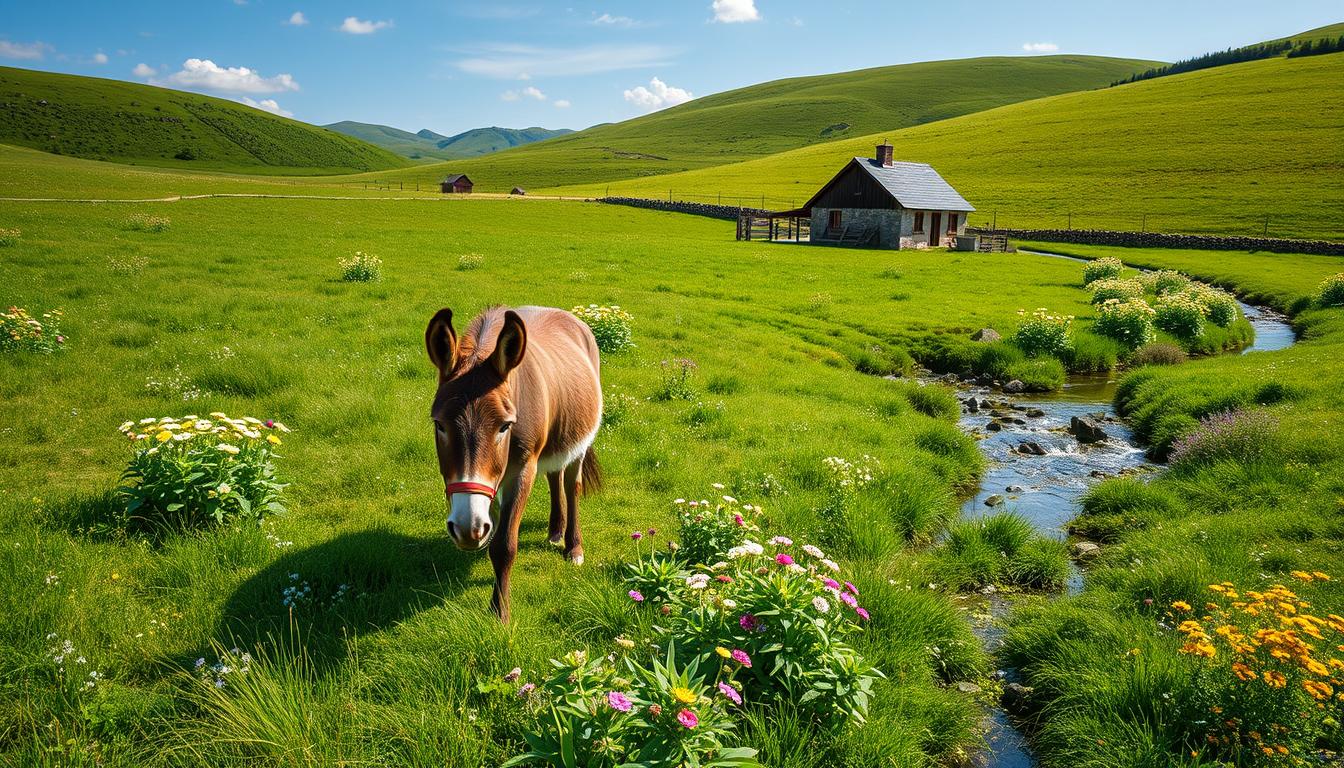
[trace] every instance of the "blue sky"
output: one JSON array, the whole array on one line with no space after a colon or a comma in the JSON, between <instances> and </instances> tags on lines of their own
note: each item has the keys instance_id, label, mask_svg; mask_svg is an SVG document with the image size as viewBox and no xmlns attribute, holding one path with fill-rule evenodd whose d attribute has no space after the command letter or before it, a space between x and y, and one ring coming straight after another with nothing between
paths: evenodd
<instances>
[{"instance_id":1,"label":"blue sky","mask_svg":"<svg viewBox=\"0 0 1344 768\"><path fill-rule=\"evenodd\" d=\"M345 119L387 124L413 131L426 127L447 134L485 125L575 127L628 118L699 96L773 79L924 60L1061 52L1172 60L1285 35L1344 20L1344 7L1336 0L1198 2L1133 0L1122 3L1034 2L816 2L812 0L682 0L658 2L430 2L310 2L303 0L199 0L163 2L15 2L0 15L0 64L160 84L239 100L319 124Z\"/></svg>"}]
</instances>

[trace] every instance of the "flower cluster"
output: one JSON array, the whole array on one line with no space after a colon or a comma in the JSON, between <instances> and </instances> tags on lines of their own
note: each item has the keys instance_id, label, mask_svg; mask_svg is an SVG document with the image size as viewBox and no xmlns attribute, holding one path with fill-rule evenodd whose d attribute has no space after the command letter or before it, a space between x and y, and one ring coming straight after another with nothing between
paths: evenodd
<instances>
[{"instance_id":1,"label":"flower cluster","mask_svg":"<svg viewBox=\"0 0 1344 768\"><path fill-rule=\"evenodd\" d=\"M1220 327L1227 327L1241 316L1241 311L1236 300L1229 294L1222 290L1200 282L1192 282L1185 294L1199 306L1204 317L1214 324Z\"/></svg>"},{"instance_id":2,"label":"flower cluster","mask_svg":"<svg viewBox=\"0 0 1344 768\"><path fill-rule=\"evenodd\" d=\"M1183 340L1193 340L1203 335L1204 308L1189 293L1179 292L1169 292L1158 299L1154 314L1154 322L1156 326Z\"/></svg>"},{"instance_id":3,"label":"flower cluster","mask_svg":"<svg viewBox=\"0 0 1344 768\"><path fill-rule=\"evenodd\" d=\"M19 243L21 236L21 231L18 229L10 229L0 228L0 247L12 247Z\"/></svg>"},{"instance_id":4,"label":"flower cluster","mask_svg":"<svg viewBox=\"0 0 1344 768\"><path fill-rule=\"evenodd\" d=\"M1169 454L1170 463L1174 466L1205 464L1224 459L1230 459L1242 462L1254 461L1263 455L1272 443L1270 437L1278 426L1277 419L1267 411L1257 409L1228 411L1204 417L1197 428L1177 439L1174 443Z\"/></svg>"},{"instance_id":5,"label":"flower cluster","mask_svg":"<svg viewBox=\"0 0 1344 768\"><path fill-rule=\"evenodd\" d=\"M1052 315L1044 308L1038 308L1029 315L1023 310L1018 310L1018 315L1024 318L1018 328L1011 337L1012 342L1030 357L1036 357L1042 355L1059 355L1072 347L1070 332L1074 316L1070 315Z\"/></svg>"},{"instance_id":6,"label":"flower cluster","mask_svg":"<svg viewBox=\"0 0 1344 768\"><path fill-rule=\"evenodd\" d=\"M1106 278L1092 282L1089 286L1092 295L1091 303L1098 304L1111 299L1124 300L1143 297L1145 293L1145 286L1141 280L1132 278L1125 279L1119 278Z\"/></svg>"},{"instance_id":7,"label":"flower cluster","mask_svg":"<svg viewBox=\"0 0 1344 768\"><path fill-rule=\"evenodd\" d=\"M10 352L23 351L49 354L61 348L66 339L58 327L63 314L61 310L55 309L43 314L40 319L32 317L27 310L11 305L0 317L0 352Z\"/></svg>"},{"instance_id":8,"label":"flower cluster","mask_svg":"<svg viewBox=\"0 0 1344 768\"><path fill-rule=\"evenodd\" d=\"M122 475L123 485L117 489L126 503L123 524L135 521L157 525L173 521L193 523L211 519L219 523L238 515L260 521L267 513L284 512L281 494L285 486L276 479L273 464L274 450L283 443L280 434L290 432L284 424L250 417L232 418L221 412L213 412L208 418L196 416L149 418L126 422L118 428L136 451Z\"/></svg>"},{"instance_id":9,"label":"flower cluster","mask_svg":"<svg viewBox=\"0 0 1344 768\"><path fill-rule=\"evenodd\" d=\"M56 633L48 633L45 638L48 643L48 658L54 666L58 678L68 691L75 694L94 689L104 676L92 666L86 656L78 651L70 639L61 640Z\"/></svg>"},{"instance_id":10,"label":"flower cluster","mask_svg":"<svg viewBox=\"0 0 1344 768\"><path fill-rule=\"evenodd\" d=\"M577 306L572 309L573 314L590 327L600 351L607 354L620 352L634 347L631 326L634 317L616 305L608 306L592 304L586 306Z\"/></svg>"},{"instance_id":11,"label":"flower cluster","mask_svg":"<svg viewBox=\"0 0 1344 768\"><path fill-rule=\"evenodd\" d=\"M342 280L349 282L374 282L382 280L382 260L378 257L358 250L354 255L346 259L341 259L338 263L341 270Z\"/></svg>"},{"instance_id":12,"label":"flower cluster","mask_svg":"<svg viewBox=\"0 0 1344 768\"><path fill-rule=\"evenodd\" d=\"M759 532L758 520L763 511L758 506L740 503L735 497L721 493L725 486L716 483L712 487L722 495L718 501L675 499L674 504L680 531L680 543L677 552L679 560L686 563L702 563L715 562L723 558L735 547L742 545L748 537Z\"/></svg>"},{"instance_id":13,"label":"flower cluster","mask_svg":"<svg viewBox=\"0 0 1344 768\"><path fill-rule=\"evenodd\" d=\"M1153 341L1156 337L1153 322L1155 312L1144 299L1135 298L1122 301L1115 299L1104 301L1098 308L1094 328L1100 334L1115 339L1131 349L1135 349Z\"/></svg>"},{"instance_id":14,"label":"flower cluster","mask_svg":"<svg viewBox=\"0 0 1344 768\"><path fill-rule=\"evenodd\" d=\"M1124 265L1118 258L1105 257L1088 262L1084 267L1083 274L1084 285L1089 285L1096 281L1104 279L1117 278L1123 273Z\"/></svg>"},{"instance_id":15,"label":"flower cluster","mask_svg":"<svg viewBox=\"0 0 1344 768\"><path fill-rule=\"evenodd\" d=\"M202 682L215 688L226 688L229 677L233 675L244 675L251 671L252 655L235 647L230 650L220 653L215 663L207 663L205 658L197 658L194 664L194 671L196 675Z\"/></svg>"},{"instance_id":16,"label":"flower cluster","mask_svg":"<svg viewBox=\"0 0 1344 768\"><path fill-rule=\"evenodd\" d=\"M660 383L659 388L654 394L653 399L663 402L675 400L694 401L697 396L696 390L691 380L693 375L698 368L697 364L692 360L687 358L676 358L672 360L661 360L660 365Z\"/></svg>"},{"instance_id":17,"label":"flower cluster","mask_svg":"<svg viewBox=\"0 0 1344 768\"><path fill-rule=\"evenodd\" d=\"M484 264L484 256L476 253L461 254L458 259L457 268L460 271L469 271L481 268Z\"/></svg>"},{"instance_id":18,"label":"flower cluster","mask_svg":"<svg viewBox=\"0 0 1344 768\"><path fill-rule=\"evenodd\" d=\"M168 230L171 224L170 219L166 217L137 213L127 219L125 225L128 230L160 233Z\"/></svg>"},{"instance_id":19,"label":"flower cluster","mask_svg":"<svg viewBox=\"0 0 1344 768\"><path fill-rule=\"evenodd\" d=\"M1147 290L1159 296L1185 291L1191 284L1190 279L1182 273L1171 270L1162 270L1142 273L1139 278Z\"/></svg>"},{"instance_id":20,"label":"flower cluster","mask_svg":"<svg viewBox=\"0 0 1344 768\"><path fill-rule=\"evenodd\" d=\"M1320 285L1317 292L1317 301L1321 307L1335 307L1344 306L1344 272L1326 278Z\"/></svg>"},{"instance_id":21,"label":"flower cluster","mask_svg":"<svg viewBox=\"0 0 1344 768\"><path fill-rule=\"evenodd\" d=\"M827 457L822 461L825 469L828 489L834 494L849 494L860 490L872 482L880 468L880 462L872 456L865 454L855 462L836 456Z\"/></svg>"},{"instance_id":22,"label":"flower cluster","mask_svg":"<svg viewBox=\"0 0 1344 768\"><path fill-rule=\"evenodd\" d=\"M1247 764L1259 758L1305 758L1314 756L1318 736L1341 715L1344 699L1344 661L1335 654L1344 647L1344 616L1315 616L1310 603L1282 584L1263 591L1239 590L1232 582L1224 582L1209 585L1210 597L1202 612L1183 601L1175 601L1169 614L1184 642L1179 652L1201 660L1195 699L1190 705L1200 717L1191 721L1204 726L1203 739L1209 748L1226 756L1243 755ZM1329 581L1331 576L1321 572L1294 571L1292 576L1304 582Z\"/></svg>"}]
</instances>

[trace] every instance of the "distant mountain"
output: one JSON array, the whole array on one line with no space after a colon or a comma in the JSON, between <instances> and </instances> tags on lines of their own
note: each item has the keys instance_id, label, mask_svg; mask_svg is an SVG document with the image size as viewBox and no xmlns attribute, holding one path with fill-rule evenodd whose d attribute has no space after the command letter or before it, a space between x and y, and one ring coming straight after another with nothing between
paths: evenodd
<instances>
[{"instance_id":1,"label":"distant mountain","mask_svg":"<svg viewBox=\"0 0 1344 768\"><path fill-rule=\"evenodd\" d=\"M547 129L536 127L517 129L494 127L473 129L453 136L444 136L428 129L412 133L388 126L350 121L343 121L323 126L328 129L357 138L413 160L448 160L476 157L570 133L569 129Z\"/></svg>"}]
</instances>

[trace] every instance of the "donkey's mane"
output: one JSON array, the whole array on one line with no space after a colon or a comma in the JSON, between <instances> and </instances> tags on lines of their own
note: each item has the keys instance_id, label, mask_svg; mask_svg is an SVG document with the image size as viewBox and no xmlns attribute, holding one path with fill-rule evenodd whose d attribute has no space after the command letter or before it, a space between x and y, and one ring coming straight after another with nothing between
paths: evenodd
<instances>
[{"instance_id":1,"label":"donkey's mane","mask_svg":"<svg viewBox=\"0 0 1344 768\"><path fill-rule=\"evenodd\" d=\"M507 309L504 305L492 305L484 310L470 321L459 341L455 373L462 374L484 361L493 352L494 344L503 321L504 313Z\"/></svg>"}]
</instances>

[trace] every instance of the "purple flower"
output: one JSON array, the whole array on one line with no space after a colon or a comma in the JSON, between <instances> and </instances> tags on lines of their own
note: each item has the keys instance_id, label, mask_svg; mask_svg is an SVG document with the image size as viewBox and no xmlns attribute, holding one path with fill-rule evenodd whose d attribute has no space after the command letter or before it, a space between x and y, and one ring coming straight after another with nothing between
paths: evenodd
<instances>
[{"instance_id":1,"label":"purple flower","mask_svg":"<svg viewBox=\"0 0 1344 768\"><path fill-rule=\"evenodd\" d=\"M631 539L636 541L642 539L643 535L640 531L636 531L631 533Z\"/></svg>"},{"instance_id":2,"label":"purple flower","mask_svg":"<svg viewBox=\"0 0 1344 768\"><path fill-rule=\"evenodd\" d=\"M643 602L645 598L639 591L633 589L628 592L628 596L635 602Z\"/></svg>"},{"instance_id":3,"label":"purple flower","mask_svg":"<svg viewBox=\"0 0 1344 768\"><path fill-rule=\"evenodd\" d=\"M859 594L859 592L855 586L849 581L845 581L844 584L845 588L852 594L857 597Z\"/></svg>"},{"instance_id":4,"label":"purple flower","mask_svg":"<svg viewBox=\"0 0 1344 768\"><path fill-rule=\"evenodd\" d=\"M745 668L751 668L752 662L749 656L745 651L738 649L734 649L731 654L733 659L743 666Z\"/></svg>"},{"instance_id":5,"label":"purple flower","mask_svg":"<svg viewBox=\"0 0 1344 768\"><path fill-rule=\"evenodd\" d=\"M794 562L793 558L787 554L784 553L780 553L775 556L775 561L780 564L785 566L792 565Z\"/></svg>"},{"instance_id":6,"label":"purple flower","mask_svg":"<svg viewBox=\"0 0 1344 768\"><path fill-rule=\"evenodd\" d=\"M519 698L526 698L535 688L535 684L529 682L520 687L517 694Z\"/></svg>"},{"instance_id":7,"label":"purple flower","mask_svg":"<svg viewBox=\"0 0 1344 768\"><path fill-rule=\"evenodd\" d=\"M205 663L205 658L198 658L193 666L197 669L201 668Z\"/></svg>"},{"instance_id":8,"label":"purple flower","mask_svg":"<svg viewBox=\"0 0 1344 768\"><path fill-rule=\"evenodd\" d=\"M607 704L614 710L621 712L629 712L632 708L632 702L626 695L618 691L612 691L607 694Z\"/></svg>"},{"instance_id":9,"label":"purple flower","mask_svg":"<svg viewBox=\"0 0 1344 768\"><path fill-rule=\"evenodd\" d=\"M742 699L739 693L730 685L724 682L719 682L718 687L721 694L736 705L740 706L742 703Z\"/></svg>"},{"instance_id":10,"label":"purple flower","mask_svg":"<svg viewBox=\"0 0 1344 768\"><path fill-rule=\"evenodd\" d=\"M214 684L216 688L224 688L226 684L223 679L217 679Z\"/></svg>"},{"instance_id":11,"label":"purple flower","mask_svg":"<svg viewBox=\"0 0 1344 768\"><path fill-rule=\"evenodd\" d=\"M503 677L503 681L511 683L517 681L521 675L521 668L515 667Z\"/></svg>"},{"instance_id":12,"label":"purple flower","mask_svg":"<svg viewBox=\"0 0 1344 768\"><path fill-rule=\"evenodd\" d=\"M684 727L688 729L693 729L700 723L697 716L692 710L683 709L678 713L677 718L678 722Z\"/></svg>"},{"instance_id":13,"label":"purple flower","mask_svg":"<svg viewBox=\"0 0 1344 768\"><path fill-rule=\"evenodd\" d=\"M757 617L749 613L745 613L739 619L739 624L741 628L749 632L755 632L760 631L763 627L763 623Z\"/></svg>"},{"instance_id":14,"label":"purple flower","mask_svg":"<svg viewBox=\"0 0 1344 768\"><path fill-rule=\"evenodd\" d=\"M858 615L864 620L866 621L870 620L870 616L869 612L865 609L861 607L857 607L855 610Z\"/></svg>"},{"instance_id":15,"label":"purple flower","mask_svg":"<svg viewBox=\"0 0 1344 768\"><path fill-rule=\"evenodd\" d=\"M649 536L655 536L657 532L656 528L650 528L647 532L648 537Z\"/></svg>"},{"instance_id":16,"label":"purple flower","mask_svg":"<svg viewBox=\"0 0 1344 768\"><path fill-rule=\"evenodd\" d=\"M734 514L734 521L736 525L740 527L745 526L745 521L741 514Z\"/></svg>"},{"instance_id":17,"label":"purple flower","mask_svg":"<svg viewBox=\"0 0 1344 768\"><path fill-rule=\"evenodd\" d=\"M828 578L823 579L823 583L826 588L836 592L840 592L841 585L836 581L828 577Z\"/></svg>"}]
</instances>

